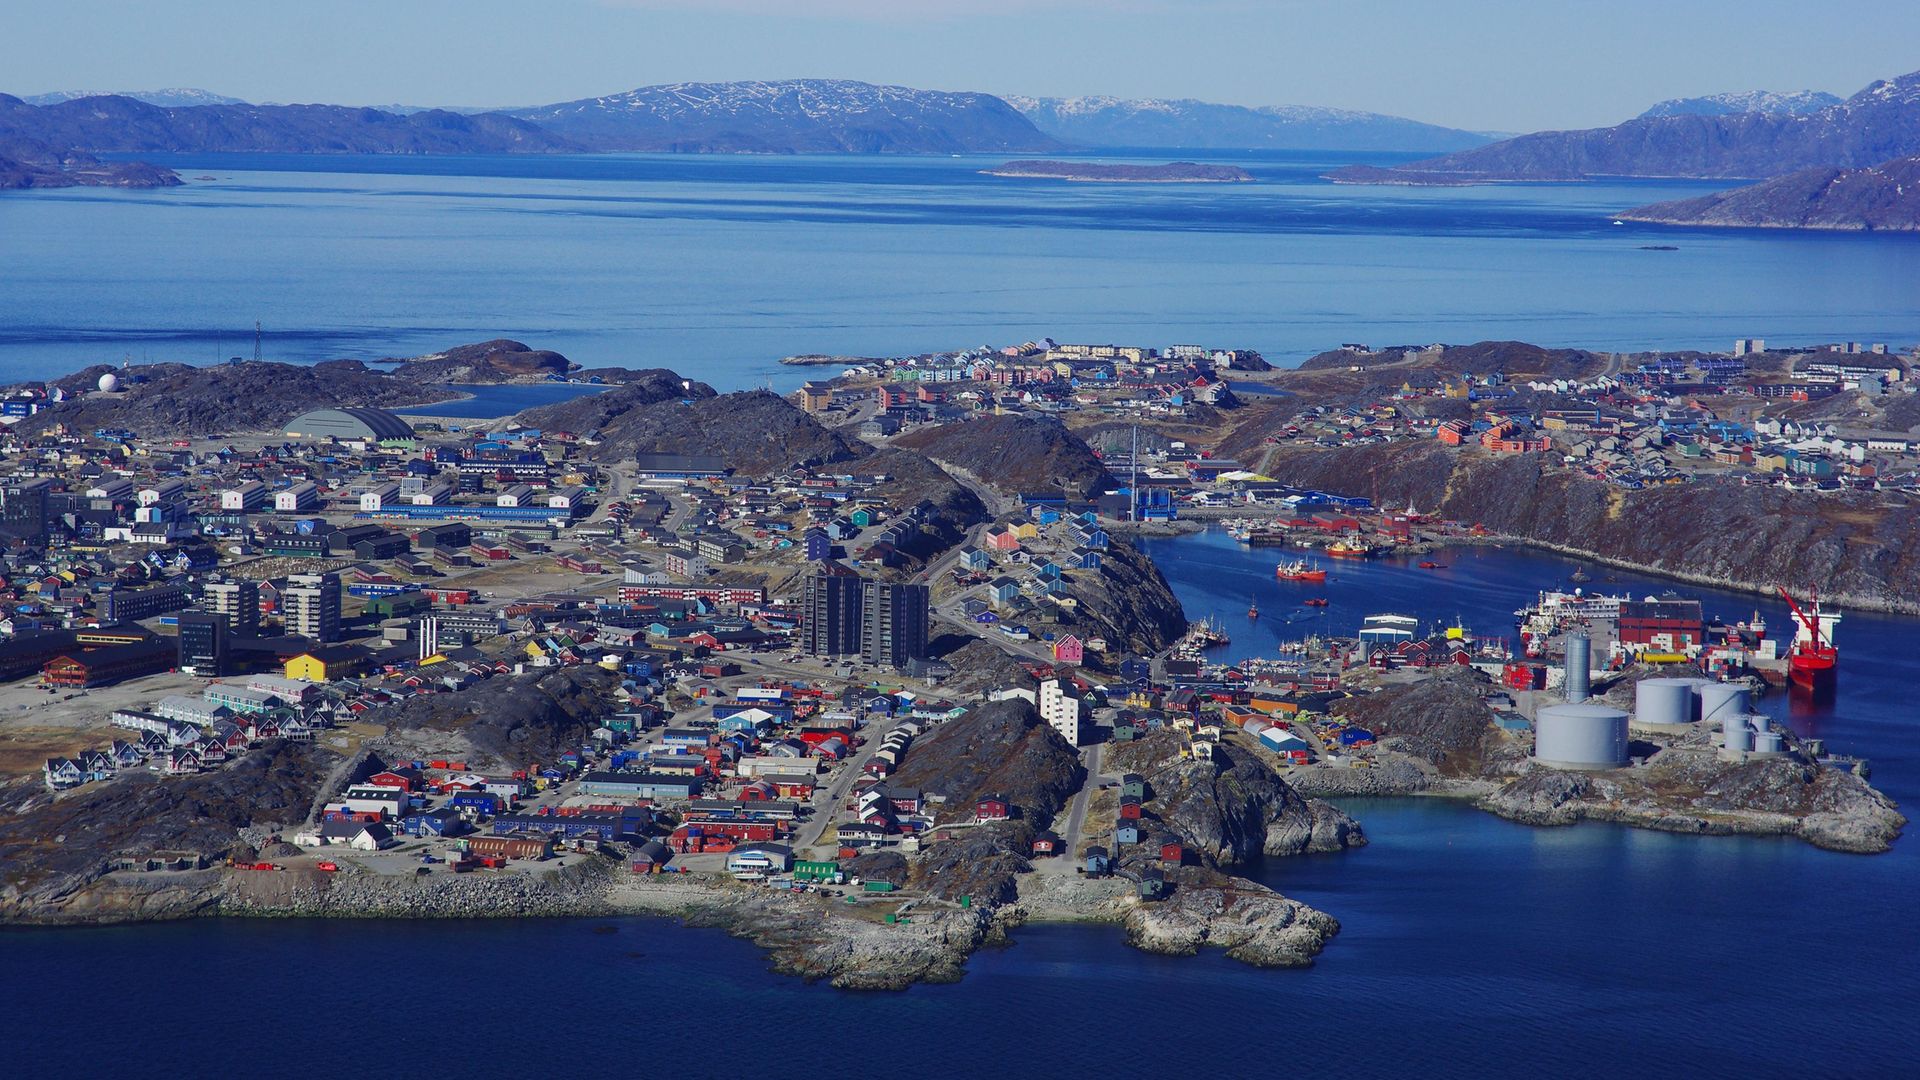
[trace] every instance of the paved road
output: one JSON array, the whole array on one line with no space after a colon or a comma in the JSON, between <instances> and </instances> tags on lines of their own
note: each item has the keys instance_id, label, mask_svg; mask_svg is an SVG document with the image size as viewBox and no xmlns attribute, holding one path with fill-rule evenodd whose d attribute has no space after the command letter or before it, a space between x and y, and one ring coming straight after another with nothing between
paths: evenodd
<instances>
[{"instance_id":1,"label":"paved road","mask_svg":"<svg viewBox=\"0 0 1920 1080\"><path fill-rule=\"evenodd\" d=\"M1097 743L1083 750L1083 759L1087 774L1086 781L1070 802L1065 828L1059 831L1064 847L1063 855L1070 861L1079 844L1086 814L1092 793L1098 789L1101 782L1101 766L1104 744Z\"/></svg>"},{"instance_id":2,"label":"paved road","mask_svg":"<svg viewBox=\"0 0 1920 1080\"><path fill-rule=\"evenodd\" d=\"M853 782L864 773L865 766L878 750L885 735L898 721L898 717L889 717L871 724L866 731L864 748L842 766L838 776L824 789L815 792L812 817L796 832L793 847L797 853L818 844L828 824L834 821Z\"/></svg>"}]
</instances>

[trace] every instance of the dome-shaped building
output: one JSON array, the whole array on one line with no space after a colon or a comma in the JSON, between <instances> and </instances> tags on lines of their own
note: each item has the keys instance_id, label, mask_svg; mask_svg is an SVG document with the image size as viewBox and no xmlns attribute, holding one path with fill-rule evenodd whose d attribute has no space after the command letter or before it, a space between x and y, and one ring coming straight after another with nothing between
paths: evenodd
<instances>
[{"instance_id":1,"label":"dome-shaped building","mask_svg":"<svg viewBox=\"0 0 1920 1080\"><path fill-rule=\"evenodd\" d=\"M314 441L329 439L343 441L364 441L386 446L412 448L416 443L416 434L410 423L394 413L384 409L357 407L312 409L288 422L284 433L287 438Z\"/></svg>"}]
</instances>

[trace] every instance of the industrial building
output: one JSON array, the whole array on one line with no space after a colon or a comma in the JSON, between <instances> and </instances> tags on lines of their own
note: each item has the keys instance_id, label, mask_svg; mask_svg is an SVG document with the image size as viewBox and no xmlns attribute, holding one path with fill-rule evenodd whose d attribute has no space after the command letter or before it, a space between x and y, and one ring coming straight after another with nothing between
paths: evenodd
<instances>
[{"instance_id":1,"label":"industrial building","mask_svg":"<svg viewBox=\"0 0 1920 1080\"><path fill-rule=\"evenodd\" d=\"M410 423L390 411L374 408L347 407L315 410L304 413L288 422L284 433L288 438L312 440L362 441L385 447L413 448L417 436Z\"/></svg>"}]
</instances>

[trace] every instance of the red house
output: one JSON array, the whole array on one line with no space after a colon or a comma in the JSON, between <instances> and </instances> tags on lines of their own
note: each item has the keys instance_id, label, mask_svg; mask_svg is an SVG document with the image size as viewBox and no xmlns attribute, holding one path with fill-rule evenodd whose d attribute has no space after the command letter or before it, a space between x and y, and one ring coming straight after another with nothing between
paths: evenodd
<instances>
[{"instance_id":1,"label":"red house","mask_svg":"<svg viewBox=\"0 0 1920 1080\"><path fill-rule=\"evenodd\" d=\"M975 816L977 820L984 821L1006 820L1010 818L1012 806L1005 796L994 794L981 797L976 803Z\"/></svg>"},{"instance_id":2,"label":"red house","mask_svg":"<svg viewBox=\"0 0 1920 1080\"><path fill-rule=\"evenodd\" d=\"M1129 798L1121 803L1119 810L1119 817L1124 820L1139 820L1142 815L1142 803L1136 798Z\"/></svg>"},{"instance_id":3,"label":"red house","mask_svg":"<svg viewBox=\"0 0 1920 1080\"><path fill-rule=\"evenodd\" d=\"M410 767L401 767L374 774L367 779L368 785L387 787L398 787L409 792L418 790L423 778L419 771Z\"/></svg>"},{"instance_id":4,"label":"red house","mask_svg":"<svg viewBox=\"0 0 1920 1080\"><path fill-rule=\"evenodd\" d=\"M1184 849L1179 841L1171 839L1163 839L1160 844L1160 858L1161 862L1168 865L1177 866L1182 863L1184 856Z\"/></svg>"}]
</instances>

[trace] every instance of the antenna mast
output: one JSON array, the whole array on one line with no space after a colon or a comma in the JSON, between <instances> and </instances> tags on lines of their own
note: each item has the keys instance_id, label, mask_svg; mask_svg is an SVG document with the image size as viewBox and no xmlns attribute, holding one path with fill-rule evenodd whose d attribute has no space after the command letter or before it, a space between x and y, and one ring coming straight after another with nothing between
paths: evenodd
<instances>
[{"instance_id":1,"label":"antenna mast","mask_svg":"<svg viewBox=\"0 0 1920 1080\"><path fill-rule=\"evenodd\" d=\"M262 336L261 323L256 319L255 334L255 338L254 361L257 363L261 361L262 355Z\"/></svg>"}]
</instances>

